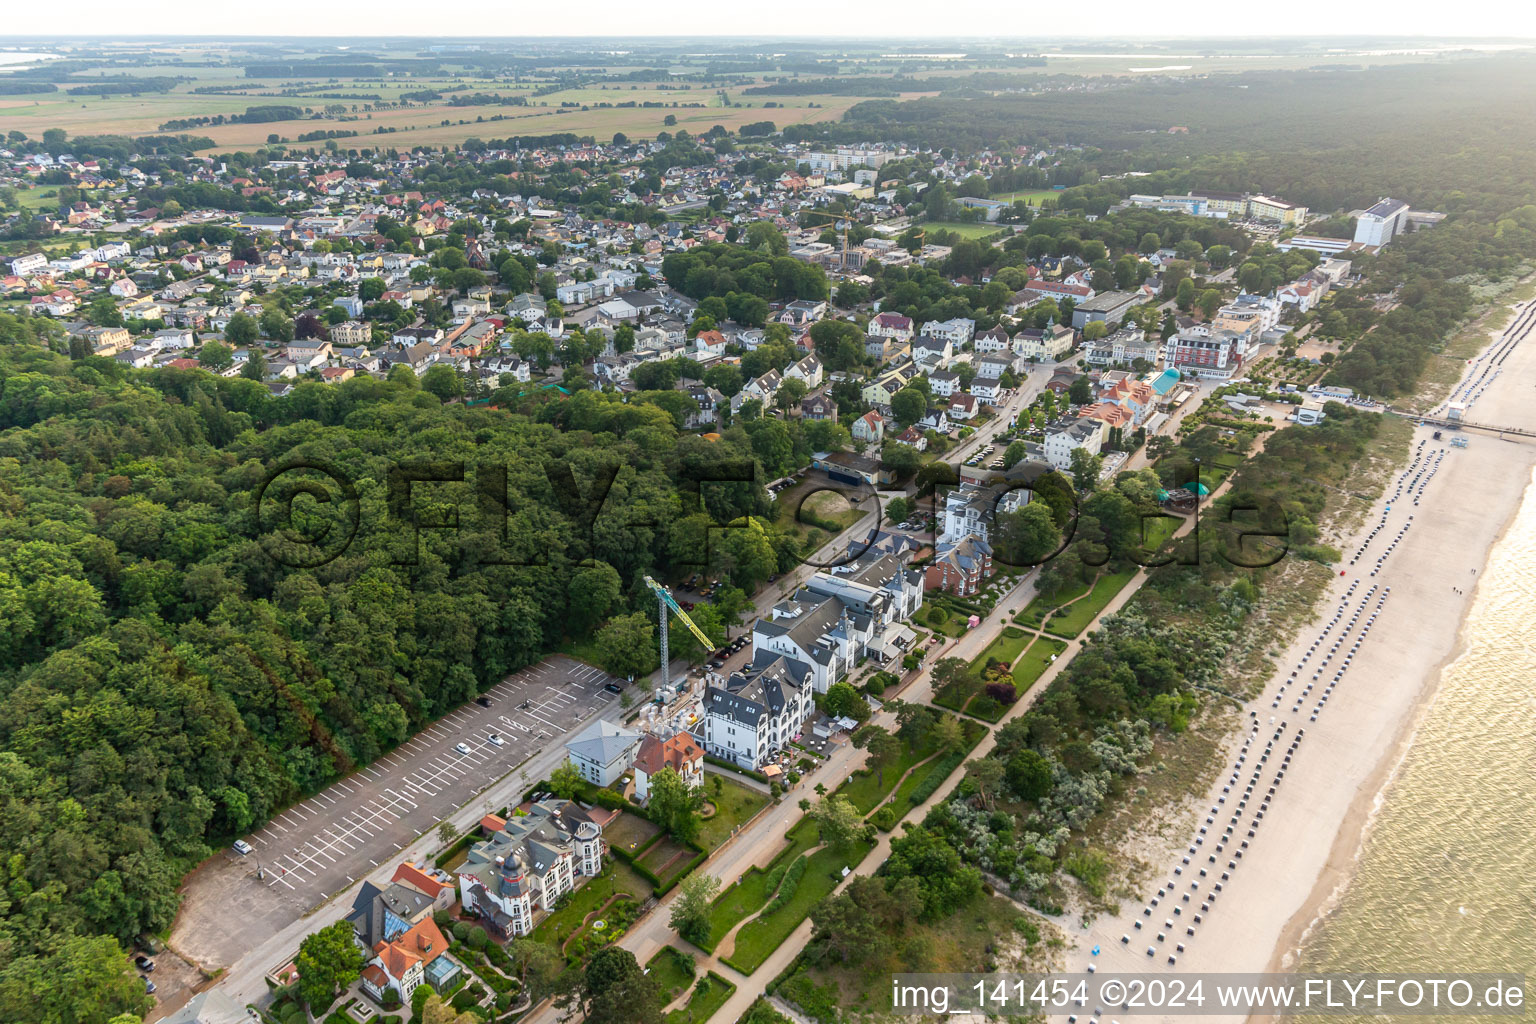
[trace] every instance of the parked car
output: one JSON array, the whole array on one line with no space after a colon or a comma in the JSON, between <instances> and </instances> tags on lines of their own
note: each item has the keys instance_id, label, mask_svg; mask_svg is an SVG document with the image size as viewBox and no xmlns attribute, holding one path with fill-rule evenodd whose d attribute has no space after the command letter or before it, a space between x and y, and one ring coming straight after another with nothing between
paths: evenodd
<instances>
[{"instance_id":1,"label":"parked car","mask_svg":"<svg viewBox=\"0 0 1536 1024\"><path fill-rule=\"evenodd\" d=\"M145 978L145 992L148 994L154 994L156 991L156 987L155 983L147 978Z\"/></svg>"},{"instance_id":2,"label":"parked car","mask_svg":"<svg viewBox=\"0 0 1536 1024\"><path fill-rule=\"evenodd\" d=\"M475 703L482 707L488 708L492 706L490 699L484 696L476 697Z\"/></svg>"},{"instance_id":3,"label":"parked car","mask_svg":"<svg viewBox=\"0 0 1536 1024\"><path fill-rule=\"evenodd\" d=\"M620 694L622 691L622 687L616 683L609 683L605 684L604 689L613 694Z\"/></svg>"},{"instance_id":4,"label":"parked car","mask_svg":"<svg viewBox=\"0 0 1536 1024\"><path fill-rule=\"evenodd\" d=\"M155 962L146 955L140 954L134 958L134 963L137 968L147 973L155 971Z\"/></svg>"},{"instance_id":5,"label":"parked car","mask_svg":"<svg viewBox=\"0 0 1536 1024\"><path fill-rule=\"evenodd\" d=\"M468 755L471 751L467 744L463 742L459 742L455 746L456 751L463 755Z\"/></svg>"},{"instance_id":6,"label":"parked car","mask_svg":"<svg viewBox=\"0 0 1536 1024\"><path fill-rule=\"evenodd\" d=\"M233 849L238 853L242 855L247 855L253 852L253 848L249 843L244 840L236 840L233 844Z\"/></svg>"},{"instance_id":7,"label":"parked car","mask_svg":"<svg viewBox=\"0 0 1536 1024\"><path fill-rule=\"evenodd\" d=\"M490 732L487 737L488 742L499 747L505 745L505 741L495 732Z\"/></svg>"}]
</instances>

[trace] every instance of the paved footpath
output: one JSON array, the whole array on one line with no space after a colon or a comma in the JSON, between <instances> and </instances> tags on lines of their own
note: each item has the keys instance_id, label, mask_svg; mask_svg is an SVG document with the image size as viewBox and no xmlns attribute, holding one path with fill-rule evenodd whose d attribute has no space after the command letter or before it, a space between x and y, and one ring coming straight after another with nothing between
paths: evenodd
<instances>
[{"instance_id":1,"label":"paved footpath","mask_svg":"<svg viewBox=\"0 0 1536 1024\"><path fill-rule=\"evenodd\" d=\"M710 1019L711 1024L734 1024L762 993L765 986L787 968L810 941L814 926L808 918L777 948L749 979L713 960L700 959L699 968L713 970L736 983L739 988ZM1087 636L1103 619L1119 612L1148 578L1143 568L1106 606L1057 659L1023 697L1018 700L999 721L999 726L1019 716L1034 703L1082 646ZM943 655L973 659L985 649L1008 622L1012 609L1024 607L1020 600L1033 590L1033 573L1003 599L980 625L946 648ZM873 874L890 856L890 839L900 830L881 835L875 848L833 891L841 891L853 876ZM948 800L965 773L957 770L925 801L906 816L905 821L921 821L932 808ZM910 687L905 699L925 701L931 697L931 676L925 671L921 680ZM971 753L972 758L981 758L997 746L994 727ZM1182 537L1191 531L1194 519L1190 518L1173 535ZM1226 481L1210 495L1217 498L1227 487ZM556 1018L545 1017L544 1024Z\"/></svg>"}]
</instances>

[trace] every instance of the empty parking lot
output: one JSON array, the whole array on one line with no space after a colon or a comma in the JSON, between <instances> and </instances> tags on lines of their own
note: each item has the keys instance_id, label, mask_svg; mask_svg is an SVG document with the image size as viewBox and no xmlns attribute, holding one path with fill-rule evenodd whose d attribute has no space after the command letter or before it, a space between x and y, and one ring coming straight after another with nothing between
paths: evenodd
<instances>
[{"instance_id":1,"label":"empty parking lot","mask_svg":"<svg viewBox=\"0 0 1536 1024\"><path fill-rule=\"evenodd\" d=\"M276 816L268 825L245 838L253 850L245 857L231 851L205 864L188 880L184 906L172 938L177 948L204 964L226 964L392 858L401 849L539 750L562 744L567 733L618 698L603 689L612 679L600 670L559 655L504 680L485 694L489 708L472 702L437 721L391 753Z\"/></svg>"}]
</instances>

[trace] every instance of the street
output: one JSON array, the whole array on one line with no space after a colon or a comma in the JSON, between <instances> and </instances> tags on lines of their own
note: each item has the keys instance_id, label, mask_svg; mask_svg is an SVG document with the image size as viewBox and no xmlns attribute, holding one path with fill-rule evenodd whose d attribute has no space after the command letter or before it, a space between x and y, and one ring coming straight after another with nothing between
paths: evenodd
<instances>
[{"instance_id":1,"label":"street","mask_svg":"<svg viewBox=\"0 0 1536 1024\"><path fill-rule=\"evenodd\" d=\"M394 868L398 851L434 827L451 811L469 803L490 784L541 748L561 750L565 734L619 699L602 688L614 680L600 670L557 655L508 678L485 693L489 708L470 701L426 728L402 746L273 818L266 826L245 838L253 851L244 857L231 849L205 863L188 879L183 907L171 936L172 948L203 965L226 965L376 868ZM474 803L481 812L504 806L504 798ZM239 929L229 927L232 916L241 922Z\"/></svg>"}]
</instances>

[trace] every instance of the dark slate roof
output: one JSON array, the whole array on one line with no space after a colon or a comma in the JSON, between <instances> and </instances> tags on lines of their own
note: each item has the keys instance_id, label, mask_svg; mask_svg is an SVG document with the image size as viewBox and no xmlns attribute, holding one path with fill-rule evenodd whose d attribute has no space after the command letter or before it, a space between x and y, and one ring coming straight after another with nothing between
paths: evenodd
<instances>
[{"instance_id":1,"label":"dark slate roof","mask_svg":"<svg viewBox=\"0 0 1536 1024\"><path fill-rule=\"evenodd\" d=\"M730 718L738 723L754 729L765 714L774 715L780 714L795 696L808 674L808 669L772 652L756 650L752 665L744 672L733 673L724 688L709 686L706 691L706 703L711 713Z\"/></svg>"}]
</instances>

